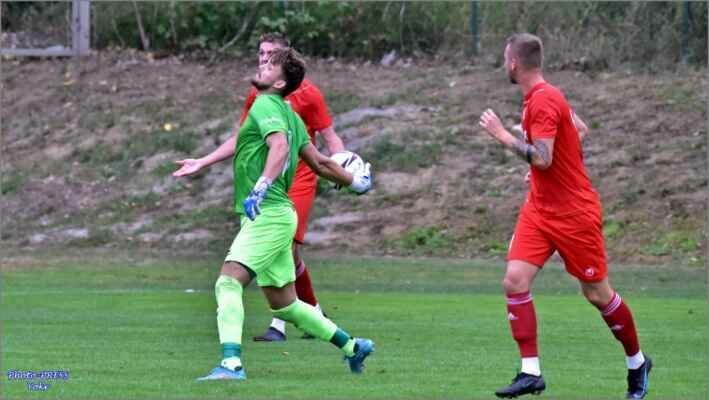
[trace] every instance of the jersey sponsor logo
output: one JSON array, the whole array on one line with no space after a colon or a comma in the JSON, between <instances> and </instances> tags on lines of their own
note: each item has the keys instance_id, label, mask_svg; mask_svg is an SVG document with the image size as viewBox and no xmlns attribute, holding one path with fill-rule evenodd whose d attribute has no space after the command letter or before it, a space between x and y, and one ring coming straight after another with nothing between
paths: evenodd
<instances>
[{"instance_id":1,"label":"jersey sponsor logo","mask_svg":"<svg viewBox=\"0 0 709 400\"><path fill-rule=\"evenodd\" d=\"M281 124L283 123L282 119L281 119L277 117L266 117L260 120L259 121L259 125L265 125L276 124L280 123Z\"/></svg>"},{"instance_id":2,"label":"jersey sponsor logo","mask_svg":"<svg viewBox=\"0 0 709 400\"><path fill-rule=\"evenodd\" d=\"M507 316L507 319L510 321L518 320L518 317L516 316L511 312L509 312Z\"/></svg>"}]
</instances>

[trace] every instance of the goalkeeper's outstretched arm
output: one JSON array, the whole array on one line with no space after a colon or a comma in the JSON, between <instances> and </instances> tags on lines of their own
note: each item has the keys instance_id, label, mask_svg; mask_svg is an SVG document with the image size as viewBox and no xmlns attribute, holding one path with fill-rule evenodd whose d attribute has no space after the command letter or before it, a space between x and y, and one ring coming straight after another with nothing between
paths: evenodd
<instances>
[{"instance_id":1,"label":"goalkeeper's outstretched arm","mask_svg":"<svg viewBox=\"0 0 709 400\"><path fill-rule=\"evenodd\" d=\"M235 152L235 148L237 139L237 134L233 135L212 152L206 156L198 159L186 159L175 161L181 167L171 174L176 177L192 175L203 169L223 160L233 156Z\"/></svg>"},{"instance_id":2,"label":"goalkeeper's outstretched arm","mask_svg":"<svg viewBox=\"0 0 709 400\"><path fill-rule=\"evenodd\" d=\"M340 166L338 163L319 152L315 146L310 143L301 148L299 155L302 160L318 175L335 183L344 186L349 186L353 180L353 175Z\"/></svg>"}]
</instances>

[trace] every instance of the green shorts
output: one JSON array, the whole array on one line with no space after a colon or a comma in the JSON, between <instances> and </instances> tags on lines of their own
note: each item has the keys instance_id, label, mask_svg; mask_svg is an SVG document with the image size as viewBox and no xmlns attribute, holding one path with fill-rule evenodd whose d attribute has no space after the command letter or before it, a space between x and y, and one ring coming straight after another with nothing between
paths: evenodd
<instances>
[{"instance_id":1,"label":"green shorts","mask_svg":"<svg viewBox=\"0 0 709 400\"><path fill-rule=\"evenodd\" d=\"M287 284L295 281L295 268L292 253L292 243L297 225L297 216L292 206L264 208L253 222L245 216L241 215L241 228L228 251L225 261L232 261L237 262L251 269L256 275L256 281L259 286L267 286L282 287Z\"/></svg>"}]
</instances>

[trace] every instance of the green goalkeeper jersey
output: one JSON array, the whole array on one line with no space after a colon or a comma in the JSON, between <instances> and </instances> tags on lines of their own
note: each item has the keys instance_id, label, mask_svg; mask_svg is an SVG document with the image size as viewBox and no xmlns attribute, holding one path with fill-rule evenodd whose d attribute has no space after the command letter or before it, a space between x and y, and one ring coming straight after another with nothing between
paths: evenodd
<instances>
[{"instance_id":1,"label":"green goalkeeper jersey","mask_svg":"<svg viewBox=\"0 0 709 400\"><path fill-rule=\"evenodd\" d=\"M259 207L264 208L279 206L287 206L292 207L292 203L288 197L287 193L293 182L300 150L310 142L305 126L301 119L283 99L280 95L270 94L262 94L257 96L247 116L239 131L233 162L234 178L234 191L235 211L239 214L245 214L243 202L263 172L269 150L266 139L269 134L277 132L285 133L289 150L282 172L273 180L272 185Z\"/></svg>"}]
</instances>

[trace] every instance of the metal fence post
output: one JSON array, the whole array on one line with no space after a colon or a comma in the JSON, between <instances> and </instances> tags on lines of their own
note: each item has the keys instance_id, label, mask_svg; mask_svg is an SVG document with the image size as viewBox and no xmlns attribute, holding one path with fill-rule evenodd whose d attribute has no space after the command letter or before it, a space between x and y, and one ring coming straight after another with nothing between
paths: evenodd
<instances>
[{"instance_id":1,"label":"metal fence post","mask_svg":"<svg viewBox=\"0 0 709 400\"><path fill-rule=\"evenodd\" d=\"M479 53L479 43L478 20L478 10L479 6L478 1L471 1L470 23L471 37L471 41L467 49L468 56L477 56Z\"/></svg>"},{"instance_id":2,"label":"metal fence post","mask_svg":"<svg viewBox=\"0 0 709 400\"><path fill-rule=\"evenodd\" d=\"M680 44L680 59L681 63L685 64L688 62L689 54L689 36L690 14L690 1L684 1L682 5L682 26L681 30L682 34Z\"/></svg>"},{"instance_id":3,"label":"metal fence post","mask_svg":"<svg viewBox=\"0 0 709 400\"><path fill-rule=\"evenodd\" d=\"M88 55L90 50L90 0L73 0L72 5L72 46L76 55Z\"/></svg>"}]
</instances>

